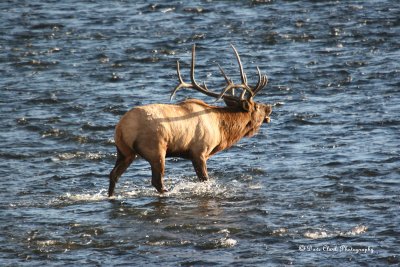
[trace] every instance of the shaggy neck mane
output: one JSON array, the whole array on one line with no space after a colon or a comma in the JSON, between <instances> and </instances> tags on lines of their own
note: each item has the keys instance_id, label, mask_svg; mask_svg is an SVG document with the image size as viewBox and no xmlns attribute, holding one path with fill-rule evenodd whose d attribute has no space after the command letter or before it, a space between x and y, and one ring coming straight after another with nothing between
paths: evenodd
<instances>
[{"instance_id":1,"label":"shaggy neck mane","mask_svg":"<svg viewBox=\"0 0 400 267\"><path fill-rule=\"evenodd\" d=\"M196 99L188 99L181 103L181 105L190 104L195 104L200 105L207 109L212 111L215 115L219 117L218 121L221 134L221 138L220 145L214 150L212 154L230 147L244 137L249 137L256 133L259 128L255 127L251 117L251 112L244 111L237 107L225 107L213 106L206 103L200 100Z\"/></svg>"},{"instance_id":2,"label":"shaggy neck mane","mask_svg":"<svg viewBox=\"0 0 400 267\"><path fill-rule=\"evenodd\" d=\"M221 146L228 148L237 142L242 138L249 135L249 133L252 124L251 121L251 113L249 112L242 111L237 108L224 107L217 110L217 115L221 118L219 119L220 125L219 125L222 135Z\"/></svg>"}]
</instances>

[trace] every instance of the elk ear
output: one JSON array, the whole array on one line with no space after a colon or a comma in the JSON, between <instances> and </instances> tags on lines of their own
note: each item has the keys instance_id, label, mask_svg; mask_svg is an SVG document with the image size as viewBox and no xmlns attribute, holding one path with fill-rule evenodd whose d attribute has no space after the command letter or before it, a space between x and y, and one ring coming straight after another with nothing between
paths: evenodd
<instances>
[{"instance_id":1,"label":"elk ear","mask_svg":"<svg viewBox=\"0 0 400 267\"><path fill-rule=\"evenodd\" d=\"M238 105L237 101L226 99L225 98L223 99L227 107L236 107Z\"/></svg>"},{"instance_id":2,"label":"elk ear","mask_svg":"<svg viewBox=\"0 0 400 267\"><path fill-rule=\"evenodd\" d=\"M248 111L250 111L250 107L251 105L249 101L247 100L242 100L241 102L241 106L243 110Z\"/></svg>"}]
</instances>

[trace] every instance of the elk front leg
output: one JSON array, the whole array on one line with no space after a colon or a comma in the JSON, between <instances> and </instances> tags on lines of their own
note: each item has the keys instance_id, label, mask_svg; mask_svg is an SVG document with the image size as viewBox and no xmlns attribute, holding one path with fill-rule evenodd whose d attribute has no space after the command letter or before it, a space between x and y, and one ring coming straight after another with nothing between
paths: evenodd
<instances>
[{"instance_id":1,"label":"elk front leg","mask_svg":"<svg viewBox=\"0 0 400 267\"><path fill-rule=\"evenodd\" d=\"M206 159L203 157L200 157L192 159L192 163L194 167L196 173L199 179L199 180L203 182L208 180L209 179L207 169Z\"/></svg>"},{"instance_id":2,"label":"elk front leg","mask_svg":"<svg viewBox=\"0 0 400 267\"><path fill-rule=\"evenodd\" d=\"M160 193L168 192L168 190L164 187L163 180L164 173L165 167L165 157L161 157L156 160L150 161L152 173L152 184L157 190Z\"/></svg>"}]
</instances>

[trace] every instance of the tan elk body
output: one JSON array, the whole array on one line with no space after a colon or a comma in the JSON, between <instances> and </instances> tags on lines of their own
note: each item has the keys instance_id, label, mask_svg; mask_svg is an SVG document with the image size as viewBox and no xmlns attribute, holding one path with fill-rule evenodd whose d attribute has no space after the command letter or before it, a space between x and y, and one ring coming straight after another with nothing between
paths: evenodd
<instances>
[{"instance_id":1,"label":"tan elk body","mask_svg":"<svg viewBox=\"0 0 400 267\"><path fill-rule=\"evenodd\" d=\"M201 86L196 82L194 76L195 54L195 46L193 46L192 53L191 76L191 84L183 82L181 77L178 63L177 67L178 77L180 82L173 92L171 98L180 88L192 88L205 94L225 101L226 107L213 106L197 99L190 99L177 104L152 104L133 108L123 115L116 127L115 134L115 142L117 149L117 160L115 166L110 174L109 196L113 196L115 185L119 178L137 156L141 156L150 163L152 172L152 185L161 193L167 191L163 184L163 179L166 157L179 157L191 160L197 175L201 181L207 180L208 176L206 162L209 157L218 152L230 147L242 138L254 135L259 129L263 122L268 122L272 110L270 105L255 103L252 98L267 84L267 77L258 70L259 80L254 88L249 86L238 54L233 46L238 61L242 80L242 84L234 84L225 74L221 68L221 71L228 84L220 94L209 91L205 85ZM242 89L241 97L235 96L234 89ZM226 94L229 90L232 94Z\"/></svg>"}]
</instances>

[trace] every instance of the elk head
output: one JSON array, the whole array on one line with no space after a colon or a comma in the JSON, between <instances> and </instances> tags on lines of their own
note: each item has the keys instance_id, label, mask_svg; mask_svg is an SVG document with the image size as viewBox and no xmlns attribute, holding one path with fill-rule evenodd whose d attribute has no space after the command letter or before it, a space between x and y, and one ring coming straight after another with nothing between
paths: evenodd
<instances>
[{"instance_id":1,"label":"elk head","mask_svg":"<svg viewBox=\"0 0 400 267\"><path fill-rule=\"evenodd\" d=\"M236 57L239 67L241 80L241 84L234 83L226 74L219 64L219 68L226 82L226 85L219 94L209 90L205 83L201 85L196 81L194 72L195 64L195 45L192 46L192 55L190 75L191 83L184 82L181 76L179 60L177 63L177 72L179 83L172 92L170 98L172 100L178 90L185 88L192 88L206 95L216 98L217 101L222 99L229 108L237 109L242 111L251 113L252 121L256 126L257 130L261 125L263 123L270 123L270 115L272 111L272 107L268 104L257 103L252 99L268 84L268 79L267 75L261 73L260 69L257 66L258 80L256 86L250 86L247 81L247 77L243 69L239 54L235 47L231 45ZM240 89L241 91L240 95L235 94L235 89Z\"/></svg>"}]
</instances>

